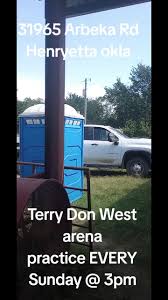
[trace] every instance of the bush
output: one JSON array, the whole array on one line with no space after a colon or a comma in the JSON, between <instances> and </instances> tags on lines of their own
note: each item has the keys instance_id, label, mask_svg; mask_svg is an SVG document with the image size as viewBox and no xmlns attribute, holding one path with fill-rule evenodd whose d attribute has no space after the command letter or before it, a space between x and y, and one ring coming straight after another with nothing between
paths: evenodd
<instances>
[{"instance_id":1,"label":"bush","mask_svg":"<svg viewBox=\"0 0 168 300\"><path fill-rule=\"evenodd\" d=\"M128 122L127 120L125 127L123 128L122 129L124 133L130 137L136 137L151 138L151 127L149 123L144 121L137 122L135 121L129 120Z\"/></svg>"}]
</instances>

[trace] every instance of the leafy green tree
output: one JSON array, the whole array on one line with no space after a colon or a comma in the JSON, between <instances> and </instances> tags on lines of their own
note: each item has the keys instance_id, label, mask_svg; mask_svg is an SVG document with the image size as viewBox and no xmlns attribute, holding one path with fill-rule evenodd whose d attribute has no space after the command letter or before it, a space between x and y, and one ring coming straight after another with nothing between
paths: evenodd
<instances>
[{"instance_id":1,"label":"leafy green tree","mask_svg":"<svg viewBox=\"0 0 168 300\"><path fill-rule=\"evenodd\" d=\"M124 133L130 137L139 137L143 138L147 137L151 138L151 128L150 124L149 124L142 120L143 121L138 122L130 120L128 121L127 121L124 128L122 128L123 132Z\"/></svg>"},{"instance_id":2,"label":"leafy green tree","mask_svg":"<svg viewBox=\"0 0 168 300\"><path fill-rule=\"evenodd\" d=\"M89 124L93 123L95 124L102 123L104 119L104 107L102 102L100 98L96 98L98 99L88 99L87 102L87 123ZM73 94L69 94L67 98L65 99L65 103L73 107L83 115L84 115L85 98L77 95L75 93Z\"/></svg>"},{"instance_id":3,"label":"leafy green tree","mask_svg":"<svg viewBox=\"0 0 168 300\"><path fill-rule=\"evenodd\" d=\"M87 109L87 124L103 124L104 120L104 107L101 101L97 98L98 99L91 100L91 98L88 102Z\"/></svg>"},{"instance_id":4,"label":"leafy green tree","mask_svg":"<svg viewBox=\"0 0 168 300\"><path fill-rule=\"evenodd\" d=\"M115 84L111 87L105 87L105 93L104 100L111 105L110 117L108 112L106 119L108 125L115 127L122 128L132 136L132 134L149 137L151 135L150 130L151 132L151 67L139 64L134 68L132 68L130 75L130 85L126 85L118 78Z\"/></svg>"},{"instance_id":5,"label":"leafy green tree","mask_svg":"<svg viewBox=\"0 0 168 300\"><path fill-rule=\"evenodd\" d=\"M85 101L84 97L79 96L74 93L70 93L67 97L66 96L65 103L73 107L74 108L83 115L84 115L84 109Z\"/></svg>"},{"instance_id":6,"label":"leafy green tree","mask_svg":"<svg viewBox=\"0 0 168 300\"><path fill-rule=\"evenodd\" d=\"M138 117L146 123L151 123L151 67L140 64L139 63L137 67L132 69L130 76L131 84L130 89L133 97L137 99L137 103L139 115L140 116Z\"/></svg>"},{"instance_id":7,"label":"leafy green tree","mask_svg":"<svg viewBox=\"0 0 168 300\"><path fill-rule=\"evenodd\" d=\"M105 87L105 94L104 98L111 104L111 115L113 118L115 126L119 127L123 127L126 122L130 117L132 100L130 96L130 94L129 87L122 83L120 79L118 78L116 82L113 86L113 88Z\"/></svg>"}]
</instances>

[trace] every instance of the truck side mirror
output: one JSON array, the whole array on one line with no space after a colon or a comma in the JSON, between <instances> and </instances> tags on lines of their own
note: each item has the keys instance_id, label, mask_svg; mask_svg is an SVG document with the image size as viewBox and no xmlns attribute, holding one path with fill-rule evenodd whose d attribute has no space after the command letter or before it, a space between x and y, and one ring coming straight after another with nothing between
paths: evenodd
<instances>
[{"instance_id":1,"label":"truck side mirror","mask_svg":"<svg viewBox=\"0 0 168 300\"><path fill-rule=\"evenodd\" d=\"M118 145L119 141L117 137L115 135L111 133L109 133L108 138L109 142L113 142L115 144L113 145Z\"/></svg>"}]
</instances>

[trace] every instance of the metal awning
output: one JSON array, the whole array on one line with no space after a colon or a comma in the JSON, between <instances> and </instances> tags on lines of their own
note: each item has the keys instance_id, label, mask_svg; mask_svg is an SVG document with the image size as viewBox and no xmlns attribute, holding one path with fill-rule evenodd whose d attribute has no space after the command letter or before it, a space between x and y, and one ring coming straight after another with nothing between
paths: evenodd
<instances>
[{"instance_id":1,"label":"metal awning","mask_svg":"<svg viewBox=\"0 0 168 300\"><path fill-rule=\"evenodd\" d=\"M139 4L147 2L150 2L150 0L66 0L65 5L66 6L65 15L67 17L72 17L80 15L86 14L103 11L106 10L118 8L132 5Z\"/></svg>"}]
</instances>

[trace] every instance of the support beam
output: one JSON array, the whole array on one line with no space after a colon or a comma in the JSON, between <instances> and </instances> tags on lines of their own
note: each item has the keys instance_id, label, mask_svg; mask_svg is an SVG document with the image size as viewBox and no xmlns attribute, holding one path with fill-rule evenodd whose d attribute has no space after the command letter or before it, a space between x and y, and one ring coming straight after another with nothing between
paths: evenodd
<instances>
[{"instance_id":1,"label":"support beam","mask_svg":"<svg viewBox=\"0 0 168 300\"><path fill-rule=\"evenodd\" d=\"M58 58L54 57L46 57L45 60L45 117L46 121L45 132L45 172L46 178L53 178L57 180L61 183L63 183L64 157L64 104L65 82L65 63L60 55ZM61 23L61 34L57 36L53 35L46 36L45 45L46 48L61 48L65 49L65 2L64 0L45 0L45 15L46 23L51 23L51 27L53 23Z\"/></svg>"}]
</instances>

